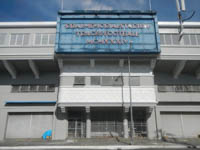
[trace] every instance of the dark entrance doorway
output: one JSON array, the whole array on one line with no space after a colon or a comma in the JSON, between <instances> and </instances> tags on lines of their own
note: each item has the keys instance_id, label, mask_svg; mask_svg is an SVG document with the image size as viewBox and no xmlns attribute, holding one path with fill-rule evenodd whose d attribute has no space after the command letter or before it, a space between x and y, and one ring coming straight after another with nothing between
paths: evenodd
<instances>
[{"instance_id":1,"label":"dark entrance doorway","mask_svg":"<svg viewBox=\"0 0 200 150\"><path fill-rule=\"evenodd\" d=\"M71 138L81 138L85 137L85 130L86 132L85 123L85 116L83 111L82 110L78 110L74 109L76 110L70 110L68 113L68 136Z\"/></svg>"}]
</instances>

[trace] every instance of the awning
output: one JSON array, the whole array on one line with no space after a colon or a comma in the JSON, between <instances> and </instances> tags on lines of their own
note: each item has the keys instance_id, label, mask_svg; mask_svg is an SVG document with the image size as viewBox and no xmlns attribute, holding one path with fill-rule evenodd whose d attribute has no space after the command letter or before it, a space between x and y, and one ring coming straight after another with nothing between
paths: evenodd
<instances>
[{"instance_id":1,"label":"awning","mask_svg":"<svg viewBox=\"0 0 200 150\"><path fill-rule=\"evenodd\" d=\"M122 87L60 87L59 92L58 106L65 106L69 107L78 106L117 106L128 105L130 104L129 89L128 87L124 87L122 90ZM158 102L156 102L155 88L153 87L132 87L131 89L133 106L149 106L154 105Z\"/></svg>"}]
</instances>

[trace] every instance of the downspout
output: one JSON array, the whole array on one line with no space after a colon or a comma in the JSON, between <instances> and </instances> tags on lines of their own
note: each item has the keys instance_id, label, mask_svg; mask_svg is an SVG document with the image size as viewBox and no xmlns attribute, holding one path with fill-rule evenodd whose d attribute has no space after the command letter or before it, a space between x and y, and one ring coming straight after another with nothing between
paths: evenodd
<instances>
[{"instance_id":1,"label":"downspout","mask_svg":"<svg viewBox=\"0 0 200 150\"><path fill-rule=\"evenodd\" d=\"M60 75L59 73L58 81L57 94L57 98L54 110L53 115L53 126L52 135L52 139L55 139L55 135L56 125L56 111L58 106L59 92L60 79Z\"/></svg>"}]
</instances>

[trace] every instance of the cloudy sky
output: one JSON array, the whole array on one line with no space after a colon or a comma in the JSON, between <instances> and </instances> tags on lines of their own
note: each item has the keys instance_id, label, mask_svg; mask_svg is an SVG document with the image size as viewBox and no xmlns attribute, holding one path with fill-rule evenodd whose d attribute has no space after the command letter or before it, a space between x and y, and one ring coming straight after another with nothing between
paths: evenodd
<instances>
[{"instance_id":1,"label":"cloudy sky","mask_svg":"<svg viewBox=\"0 0 200 150\"><path fill-rule=\"evenodd\" d=\"M160 21L177 21L177 14L175 0L64 0L63 4L64 10L144 10L151 10L150 9L157 11L158 19ZM57 11L61 9L61 0L0 0L0 21L56 21ZM200 0L186 0L186 7L187 11L183 14L185 18L189 17L194 10L196 12L194 16L190 21L200 21ZM149 1L151 1L151 6L149 5Z\"/></svg>"}]
</instances>

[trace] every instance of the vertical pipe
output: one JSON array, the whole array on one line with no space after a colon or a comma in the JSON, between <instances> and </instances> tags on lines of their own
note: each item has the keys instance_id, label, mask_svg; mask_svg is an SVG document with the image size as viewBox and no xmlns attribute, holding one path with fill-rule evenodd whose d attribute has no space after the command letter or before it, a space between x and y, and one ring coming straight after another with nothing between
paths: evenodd
<instances>
[{"instance_id":1,"label":"vertical pipe","mask_svg":"<svg viewBox=\"0 0 200 150\"><path fill-rule=\"evenodd\" d=\"M128 57L128 66L129 76L128 74L129 78L129 91L130 105L130 112L131 126L131 144L134 144L134 138L133 140L134 136L134 129L133 116L133 112L132 108L133 110L132 105L132 94L130 80L130 55L129 57L132 46L130 42L130 47Z\"/></svg>"}]
</instances>

